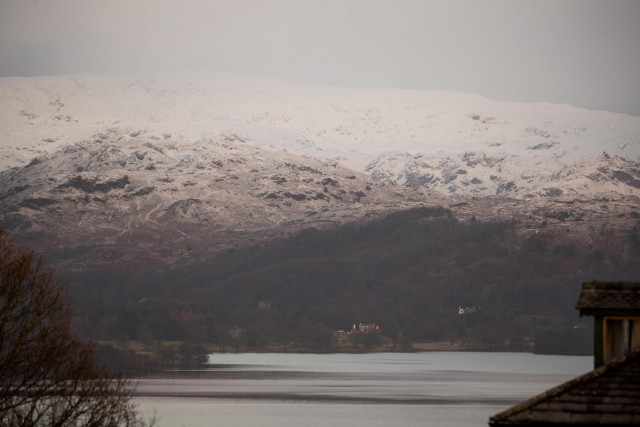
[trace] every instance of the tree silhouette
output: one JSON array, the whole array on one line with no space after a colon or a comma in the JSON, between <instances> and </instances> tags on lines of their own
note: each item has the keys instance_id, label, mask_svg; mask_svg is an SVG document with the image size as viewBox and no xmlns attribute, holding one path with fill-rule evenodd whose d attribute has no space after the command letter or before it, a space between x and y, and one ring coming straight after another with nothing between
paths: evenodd
<instances>
[{"instance_id":1,"label":"tree silhouette","mask_svg":"<svg viewBox=\"0 0 640 427\"><path fill-rule=\"evenodd\" d=\"M95 363L92 347L75 336L70 327L71 310L69 300L59 280L55 278L52 270L44 267L41 258L31 251L14 245L0 230L0 425L23 426L72 426L79 425L102 426L141 426L145 424L139 417L131 398L131 390L127 381L108 377L103 369Z\"/></svg>"}]
</instances>

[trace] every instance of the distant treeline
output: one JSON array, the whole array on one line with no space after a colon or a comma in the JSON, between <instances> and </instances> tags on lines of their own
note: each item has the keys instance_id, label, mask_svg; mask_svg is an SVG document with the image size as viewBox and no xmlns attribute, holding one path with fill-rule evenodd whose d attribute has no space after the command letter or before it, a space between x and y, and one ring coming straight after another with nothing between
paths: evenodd
<instances>
[{"instance_id":1,"label":"distant treeline","mask_svg":"<svg viewBox=\"0 0 640 427\"><path fill-rule=\"evenodd\" d=\"M362 224L351 224L324 231L308 229L288 238L280 238L263 245L228 251L212 260L170 270L97 268L69 275L75 303L75 326L86 336L99 339L178 340L260 350L271 345L293 345L329 352L335 344L334 330L349 329L354 322L378 323L383 335L394 342L447 340L467 343L469 348L489 350L534 350L546 352L587 353L591 351L590 321L580 321L574 308L581 282L596 279L629 280L640 276L640 248L631 232L624 251L617 251L615 256L570 241L570 236L539 232L523 239L512 222L460 222L444 208L421 208L390 214L386 218Z\"/></svg>"}]
</instances>

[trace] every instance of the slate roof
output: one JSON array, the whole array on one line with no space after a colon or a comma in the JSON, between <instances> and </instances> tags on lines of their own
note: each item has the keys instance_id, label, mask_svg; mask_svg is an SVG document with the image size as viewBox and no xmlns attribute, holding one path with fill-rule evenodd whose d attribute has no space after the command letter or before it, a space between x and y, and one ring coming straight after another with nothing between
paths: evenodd
<instances>
[{"instance_id":1,"label":"slate roof","mask_svg":"<svg viewBox=\"0 0 640 427\"><path fill-rule=\"evenodd\" d=\"M595 282L583 283L582 290L575 308L580 309L580 315L602 315L606 314L615 315L640 315L640 282Z\"/></svg>"},{"instance_id":2,"label":"slate roof","mask_svg":"<svg viewBox=\"0 0 640 427\"><path fill-rule=\"evenodd\" d=\"M602 366L582 376L547 391L490 418L489 426L540 426L545 425L620 426L640 425L640 353L633 353L621 361L612 362Z\"/></svg>"}]
</instances>

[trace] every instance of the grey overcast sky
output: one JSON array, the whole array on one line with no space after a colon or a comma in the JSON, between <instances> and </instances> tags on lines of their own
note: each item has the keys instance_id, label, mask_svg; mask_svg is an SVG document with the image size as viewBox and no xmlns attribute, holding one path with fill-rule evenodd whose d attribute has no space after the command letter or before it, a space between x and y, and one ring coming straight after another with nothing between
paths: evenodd
<instances>
[{"instance_id":1,"label":"grey overcast sky","mask_svg":"<svg viewBox=\"0 0 640 427\"><path fill-rule=\"evenodd\" d=\"M391 87L452 90L479 94L499 100L554 102L640 115L640 0L441 0L4 0L0 0L0 75L50 75L72 73L143 73L184 68L259 75L300 82L347 86Z\"/></svg>"}]
</instances>

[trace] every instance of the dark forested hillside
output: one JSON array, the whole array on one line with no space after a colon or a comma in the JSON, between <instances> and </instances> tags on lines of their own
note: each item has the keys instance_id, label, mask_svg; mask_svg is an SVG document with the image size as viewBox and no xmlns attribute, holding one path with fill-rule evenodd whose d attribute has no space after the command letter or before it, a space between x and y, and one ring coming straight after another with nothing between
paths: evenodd
<instances>
[{"instance_id":1,"label":"dark forested hillside","mask_svg":"<svg viewBox=\"0 0 640 427\"><path fill-rule=\"evenodd\" d=\"M557 352L583 352L591 350L589 322L580 321L573 307L582 281L596 279L621 280L637 279L640 274L640 248L633 232L615 256L571 240L568 234L533 232L523 238L510 222L460 222L444 208L421 208L391 214L384 219L322 231L308 229L286 239L277 239L267 244L229 251L212 260L167 271L137 271L92 270L70 275L76 306L75 323L86 336L97 338L155 340L185 340L258 349L273 345L295 345L317 350L330 350L335 342L333 330L349 329L354 322L376 322L387 339L410 341L457 341L477 349L509 349Z\"/></svg>"}]
</instances>

